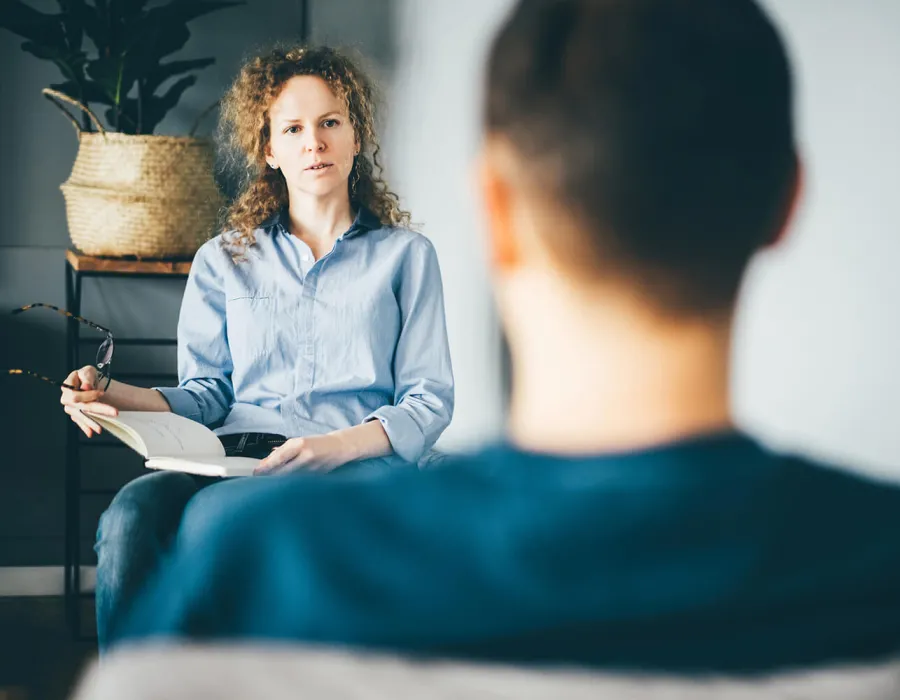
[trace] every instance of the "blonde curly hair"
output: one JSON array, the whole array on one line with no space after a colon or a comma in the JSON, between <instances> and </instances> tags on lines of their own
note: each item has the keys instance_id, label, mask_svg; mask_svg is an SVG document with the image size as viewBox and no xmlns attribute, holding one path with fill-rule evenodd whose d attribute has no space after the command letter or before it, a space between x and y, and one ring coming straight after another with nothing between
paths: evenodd
<instances>
[{"instance_id":1,"label":"blonde curly hair","mask_svg":"<svg viewBox=\"0 0 900 700\"><path fill-rule=\"evenodd\" d=\"M225 213L225 229L234 232L228 243L230 247L243 251L255 243L254 229L288 204L287 185L281 172L267 167L265 156L270 137L269 107L291 77L310 75L320 77L345 104L360 150L354 161L348 184L351 207L365 206L386 226L410 226L410 214L400 208L398 196L389 189L382 175L383 169L379 159L380 147L375 129L375 90L373 84L346 55L330 47L297 47L288 49L277 48L247 61L223 99L219 124L220 145L241 175L240 193Z\"/></svg>"}]
</instances>

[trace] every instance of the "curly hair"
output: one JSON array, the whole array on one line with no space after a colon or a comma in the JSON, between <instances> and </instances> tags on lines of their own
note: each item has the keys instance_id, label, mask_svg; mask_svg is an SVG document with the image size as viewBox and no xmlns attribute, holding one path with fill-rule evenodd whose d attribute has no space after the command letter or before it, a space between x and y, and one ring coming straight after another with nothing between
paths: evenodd
<instances>
[{"instance_id":1,"label":"curly hair","mask_svg":"<svg viewBox=\"0 0 900 700\"><path fill-rule=\"evenodd\" d=\"M228 244L244 251L255 243L254 229L288 204L288 189L282 173L267 167L265 156L270 137L269 108L287 81L296 76L317 76L324 80L346 107L360 150L354 161L348 184L351 207L367 207L385 226L410 226L410 214L400 208L398 196L389 189L383 177L383 168L379 160L380 147L375 129L375 90L373 84L347 56L330 47L298 47L289 49L277 48L247 61L223 99L219 124L220 145L240 175L240 192L225 214L225 229L235 232Z\"/></svg>"}]
</instances>

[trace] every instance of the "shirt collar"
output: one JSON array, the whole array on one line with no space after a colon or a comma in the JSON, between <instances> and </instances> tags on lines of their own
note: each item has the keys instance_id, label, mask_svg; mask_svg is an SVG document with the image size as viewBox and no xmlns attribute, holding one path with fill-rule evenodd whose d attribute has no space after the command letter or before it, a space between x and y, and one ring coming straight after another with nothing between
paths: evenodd
<instances>
[{"instance_id":1,"label":"shirt collar","mask_svg":"<svg viewBox=\"0 0 900 700\"><path fill-rule=\"evenodd\" d=\"M341 240L353 237L372 230L383 227L381 221L366 207L360 206L354 221L349 229L336 240Z\"/></svg>"},{"instance_id":2,"label":"shirt collar","mask_svg":"<svg viewBox=\"0 0 900 700\"><path fill-rule=\"evenodd\" d=\"M340 236L338 240L352 237L362 233L382 227L382 223L374 213L364 206L360 206L354 221L348 231ZM276 228L284 233L289 233L288 218L288 208L284 207L267 218L259 227L263 229L271 229Z\"/></svg>"},{"instance_id":3,"label":"shirt collar","mask_svg":"<svg viewBox=\"0 0 900 700\"><path fill-rule=\"evenodd\" d=\"M287 211L285 207L277 211L265 219L259 226L260 229L271 229L277 227L285 228L284 223Z\"/></svg>"}]
</instances>

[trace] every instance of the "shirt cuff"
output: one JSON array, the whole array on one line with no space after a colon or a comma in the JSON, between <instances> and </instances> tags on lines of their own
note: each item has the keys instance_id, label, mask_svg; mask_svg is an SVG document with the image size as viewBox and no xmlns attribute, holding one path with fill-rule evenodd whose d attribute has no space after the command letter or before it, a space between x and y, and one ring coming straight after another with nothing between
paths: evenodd
<instances>
[{"instance_id":1,"label":"shirt cuff","mask_svg":"<svg viewBox=\"0 0 900 700\"><path fill-rule=\"evenodd\" d=\"M363 423L375 420L380 421L389 439L394 453L407 462L416 463L425 451L424 436L418 425L408 412L396 406L382 406L364 419Z\"/></svg>"},{"instance_id":2,"label":"shirt cuff","mask_svg":"<svg viewBox=\"0 0 900 700\"><path fill-rule=\"evenodd\" d=\"M154 387L155 390L159 392L168 403L172 413L176 414L200 423L202 416L197 403L190 391L177 387Z\"/></svg>"}]
</instances>

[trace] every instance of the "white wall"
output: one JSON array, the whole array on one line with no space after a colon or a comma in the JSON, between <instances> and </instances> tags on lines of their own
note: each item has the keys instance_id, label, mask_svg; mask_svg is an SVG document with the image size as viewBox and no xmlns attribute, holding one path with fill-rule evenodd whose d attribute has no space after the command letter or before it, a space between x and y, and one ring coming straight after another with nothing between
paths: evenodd
<instances>
[{"instance_id":1,"label":"white wall","mask_svg":"<svg viewBox=\"0 0 900 700\"><path fill-rule=\"evenodd\" d=\"M742 422L775 444L790 446L900 477L900 80L900 2L892 0L770 0L766 3L779 25L791 51L797 77L799 137L807 169L806 195L790 238L782 249L760 256L747 278L736 343L735 408Z\"/></svg>"},{"instance_id":2,"label":"white wall","mask_svg":"<svg viewBox=\"0 0 900 700\"><path fill-rule=\"evenodd\" d=\"M479 141L481 80L487 47L493 32L512 3L508 0L457 0L451 3L416 0L395 0L396 43L394 65L387 91L387 128L384 138L391 182L438 250L445 288L447 317L457 390L457 404L454 419L440 444L449 449L466 447L496 435L501 426L502 401L499 330L494 315L485 269L477 208L470 177L472 159Z\"/></svg>"},{"instance_id":3,"label":"white wall","mask_svg":"<svg viewBox=\"0 0 900 700\"><path fill-rule=\"evenodd\" d=\"M735 353L735 411L741 423L771 443L900 476L900 82L900 2L892 0L766 0L788 44L797 76L799 136L807 167L806 195L790 238L780 250L760 256L748 274L738 320ZM446 286L448 322L458 387L457 415L442 444L453 448L496 434L501 424L498 333L493 316L480 246L477 206L471 195L468 168L477 143L482 70L487 43L512 0L460 0L454 3L398 0L394 3L396 42L389 85L386 143L391 180L438 248Z\"/></svg>"}]
</instances>

